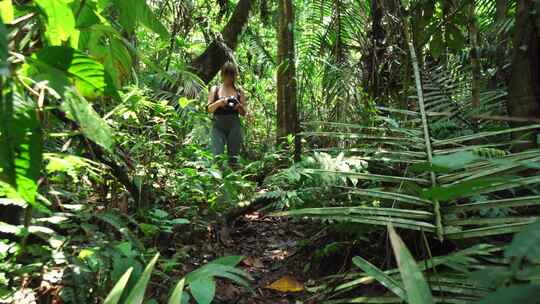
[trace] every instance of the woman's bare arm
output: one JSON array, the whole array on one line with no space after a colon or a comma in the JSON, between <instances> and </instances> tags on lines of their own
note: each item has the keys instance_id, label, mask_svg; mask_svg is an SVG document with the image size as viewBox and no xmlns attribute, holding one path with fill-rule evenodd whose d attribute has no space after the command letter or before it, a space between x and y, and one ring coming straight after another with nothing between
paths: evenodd
<instances>
[{"instance_id":1,"label":"woman's bare arm","mask_svg":"<svg viewBox=\"0 0 540 304\"><path fill-rule=\"evenodd\" d=\"M212 87L208 95L208 101L207 108L208 112L213 113L219 108L224 106L225 104L225 100L224 98L215 100L215 90L217 90L217 87Z\"/></svg>"},{"instance_id":2,"label":"woman's bare arm","mask_svg":"<svg viewBox=\"0 0 540 304\"><path fill-rule=\"evenodd\" d=\"M240 115L245 116L247 113L247 108L246 99L245 95L243 91L240 91L240 98L239 102L235 107L236 110Z\"/></svg>"}]
</instances>

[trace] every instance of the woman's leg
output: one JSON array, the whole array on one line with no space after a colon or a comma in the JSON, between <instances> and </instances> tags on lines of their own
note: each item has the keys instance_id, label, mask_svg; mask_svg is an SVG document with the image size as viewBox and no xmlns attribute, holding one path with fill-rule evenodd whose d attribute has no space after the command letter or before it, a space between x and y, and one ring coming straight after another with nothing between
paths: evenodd
<instances>
[{"instance_id":1,"label":"woman's leg","mask_svg":"<svg viewBox=\"0 0 540 304\"><path fill-rule=\"evenodd\" d=\"M212 151L214 156L216 156L224 154L224 149L227 138L224 132L214 124L212 128L211 141L212 139Z\"/></svg>"},{"instance_id":2,"label":"woman's leg","mask_svg":"<svg viewBox=\"0 0 540 304\"><path fill-rule=\"evenodd\" d=\"M240 121L238 117L234 117L233 121L231 123L231 127L227 137L227 147L229 159L232 163L236 163L236 157L239 155L243 140L242 128Z\"/></svg>"}]
</instances>

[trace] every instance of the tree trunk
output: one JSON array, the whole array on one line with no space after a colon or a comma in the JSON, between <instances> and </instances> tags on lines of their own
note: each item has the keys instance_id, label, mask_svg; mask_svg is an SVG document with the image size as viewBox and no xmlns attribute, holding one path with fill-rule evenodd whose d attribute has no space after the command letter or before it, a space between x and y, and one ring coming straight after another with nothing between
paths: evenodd
<instances>
[{"instance_id":1,"label":"tree trunk","mask_svg":"<svg viewBox=\"0 0 540 304\"><path fill-rule=\"evenodd\" d=\"M176 8L176 12L172 27L168 53L165 67L165 71L168 71L169 69L172 57L175 50L176 41L176 37L178 34L180 30L182 17L182 4L179 3Z\"/></svg>"},{"instance_id":2,"label":"tree trunk","mask_svg":"<svg viewBox=\"0 0 540 304\"><path fill-rule=\"evenodd\" d=\"M204 52L193 61L191 65L194 73L202 79L206 83L210 82L218 72L223 64L228 60L233 59L232 50L234 50L237 45L244 26L247 23L249 15L253 5L254 0L240 0L227 24L222 31L219 37L209 44Z\"/></svg>"},{"instance_id":3,"label":"tree trunk","mask_svg":"<svg viewBox=\"0 0 540 304\"><path fill-rule=\"evenodd\" d=\"M507 16L507 0L496 0L496 22L501 22L505 20Z\"/></svg>"},{"instance_id":4,"label":"tree trunk","mask_svg":"<svg viewBox=\"0 0 540 304\"><path fill-rule=\"evenodd\" d=\"M511 116L540 118L540 33L536 23L537 14L532 13L535 7L535 0L518 0L514 38L513 39L514 51L511 70L511 77L509 83L509 90L508 111ZM518 136L524 135L522 134L515 134ZM535 140L532 137L528 139ZM517 126L523 124L515 124Z\"/></svg>"},{"instance_id":5,"label":"tree trunk","mask_svg":"<svg viewBox=\"0 0 540 304\"><path fill-rule=\"evenodd\" d=\"M506 51L508 48L507 36L504 30L499 33L494 35L492 39L496 39L498 46L495 51L493 61L495 65L496 69L496 73L492 78L490 82L490 87L493 89L497 89L502 82L506 87L509 79L508 70L503 68L506 64L507 60ZM503 24L507 18L508 12L507 0L496 0L496 12L495 21L499 26Z\"/></svg>"},{"instance_id":6,"label":"tree trunk","mask_svg":"<svg viewBox=\"0 0 540 304\"><path fill-rule=\"evenodd\" d=\"M371 34L371 42L372 46L370 50L370 54L368 55L367 74L368 77L367 82L367 90L372 96L376 98L380 96L379 81L380 76L378 67L381 59L385 52L383 42L385 38L386 34L382 25L383 10L381 0L371 0L371 11L372 15Z\"/></svg>"},{"instance_id":7,"label":"tree trunk","mask_svg":"<svg viewBox=\"0 0 540 304\"><path fill-rule=\"evenodd\" d=\"M472 100L471 103L476 109L480 104L480 91L481 73L481 69L479 60L478 43L478 25L476 20L475 9L475 4L474 0L470 0L469 9L469 34L471 50L470 55L470 61L472 69L472 92L471 96Z\"/></svg>"},{"instance_id":8,"label":"tree trunk","mask_svg":"<svg viewBox=\"0 0 540 304\"><path fill-rule=\"evenodd\" d=\"M292 0L279 0L278 9L279 14L278 29L278 59L277 82L277 140L278 144L286 142L286 137L291 134L296 136L299 128L297 113L297 106L296 93L297 85L295 75L295 61L294 38L294 14ZM297 135L295 145L296 150L295 157L298 157L299 152L299 139Z\"/></svg>"},{"instance_id":9,"label":"tree trunk","mask_svg":"<svg viewBox=\"0 0 540 304\"><path fill-rule=\"evenodd\" d=\"M268 25L269 21L269 16L270 14L268 6L268 1L270 0L260 0L260 5L259 9L260 13L260 18L263 23L263 24Z\"/></svg>"},{"instance_id":10,"label":"tree trunk","mask_svg":"<svg viewBox=\"0 0 540 304\"><path fill-rule=\"evenodd\" d=\"M81 135L82 142L87 144L88 149L91 153L92 159L108 166L111 170L111 175L117 179L126 189L130 194L134 201L137 208L148 208L151 197L154 189L151 185L142 183L139 186L136 182L135 179L130 177L130 170L127 162L117 162L112 155L107 155L106 151L98 145L82 136ZM65 113L57 109L52 110L52 114L61 121L70 126L72 130L79 130L80 126L75 122L68 119Z\"/></svg>"}]
</instances>

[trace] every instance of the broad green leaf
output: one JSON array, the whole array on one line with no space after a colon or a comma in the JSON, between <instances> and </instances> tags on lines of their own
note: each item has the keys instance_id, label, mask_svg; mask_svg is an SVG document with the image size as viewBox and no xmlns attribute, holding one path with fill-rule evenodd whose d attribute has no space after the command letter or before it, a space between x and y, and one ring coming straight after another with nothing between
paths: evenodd
<instances>
[{"instance_id":1,"label":"broad green leaf","mask_svg":"<svg viewBox=\"0 0 540 304\"><path fill-rule=\"evenodd\" d=\"M161 209L157 208L151 211L152 216L162 219L164 219L168 217L169 215L169 213Z\"/></svg>"},{"instance_id":2,"label":"broad green leaf","mask_svg":"<svg viewBox=\"0 0 540 304\"><path fill-rule=\"evenodd\" d=\"M100 54L96 53L97 58L102 58L106 69L110 74L116 86L119 87L124 83L124 80L128 78L130 74L132 66L132 60L131 55L121 41L117 39L109 39L107 44L103 50L104 52Z\"/></svg>"},{"instance_id":3,"label":"broad green leaf","mask_svg":"<svg viewBox=\"0 0 540 304\"><path fill-rule=\"evenodd\" d=\"M36 115L35 106L33 102L13 93L13 87L9 85L1 89L2 96L0 100L0 179L13 187L23 199L34 205L37 191L37 180L40 174L42 162L42 134L40 125Z\"/></svg>"},{"instance_id":4,"label":"broad green leaf","mask_svg":"<svg viewBox=\"0 0 540 304\"><path fill-rule=\"evenodd\" d=\"M423 198L441 201L447 201L458 198L463 197L470 196L474 194L480 193L484 190L496 185L502 184L505 180L504 178L486 178L480 179L469 180L450 185L451 186L441 186L433 187L423 192L422 195Z\"/></svg>"},{"instance_id":5,"label":"broad green leaf","mask_svg":"<svg viewBox=\"0 0 540 304\"><path fill-rule=\"evenodd\" d=\"M12 0L0 0L0 16L3 23L10 24L14 19L14 10L12 2Z\"/></svg>"},{"instance_id":6,"label":"broad green leaf","mask_svg":"<svg viewBox=\"0 0 540 304\"><path fill-rule=\"evenodd\" d=\"M455 153L449 155L445 155L435 156L433 159L433 165L435 166L452 169L454 170L463 168L465 166L482 158L469 151L463 151Z\"/></svg>"},{"instance_id":7,"label":"broad green leaf","mask_svg":"<svg viewBox=\"0 0 540 304\"><path fill-rule=\"evenodd\" d=\"M193 100L191 100L185 97L181 97L178 102L178 103L182 109L189 105Z\"/></svg>"},{"instance_id":8,"label":"broad green leaf","mask_svg":"<svg viewBox=\"0 0 540 304\"><path fill-rule=\"evenodd\" d=\"M229 279L236 283L245 287L250 288L248 280L253 280L245 271L235 268L234 266L241 262L244 257L242 256L227 256L215 260L209 263L190 273L186 277L186 283L191 285L191 283L205 278L220 277Z\"/></svg>"},{"instance_id":9,"label":"broad green leaf","mask_svg":"<svg viewBox=\"0 0 540 304\"><path fill-rule=\"evenodd\" d=\"M168 301L168 304L178 304L182 303L183 291L185 283L185 278L182 278L177 284L174 289Z\"/></svg>"},{"instance_id":10,"label":"broad green leaf","mask_svg":"<svg viewBox=\"0 0 540 304\"><path fill-rule=\"evenodd\" d=\"M511 243L505 251L505 257L511 258L522 259L524 256L531 260L536 261L540 260L540 221L537 221L527 226L527 228L520 232L515 235Z\"/></svg>"},{"instance_id":11,"label":"broad green leaf","mask_svg":"<svg viewBox=\"0 0 540 304\"><path fill-rule=\"evenodd\" d=\"M151 8L147 5L146 1L142 0L137 0L141 3L136 5L139 9L138 14L138 18L143 26L147 28L160 35L161 39L169 39L169 34L167 30L163 24L157 19Z\"/></svg>"},{"instance_id":12,"label":"broad green leaf","mask_svg":"<svg viewBox=\"0 0 540 304\"><path fill-rule=\"evenodd\" d=\"M410 166L409 169L411 172L418 173L428 172L441 173L450 173L453 171L447 167L443 167L427 162L423 162L421 163L416 163Z\"/></svg>"},{"instance_id":13,"label":"broad green leaf","mask_svg":"<svg viewBox=\"0 0 540 304\"><path fill-rule=\"evenodd\" d=\"M187 219L183 218L175 218L177 219L173 219L167 222L171 223L169 224L178 225L183 225L188 224L191 222Z\"/></svg>"},{"instance_id":14,"label":"broad green leaf","mask_svg":"<svg viewBox=\"0 0 540 304\"><path fill-rule=\"evenodd\" d=\"M453 24L451 23L447 23L445 35L447 42L448 47L455 51L459 51L462 50L462 49L465 44L465 38L463 34L460 29Z\"/></svg>"},{"instance_id":15,"label":"broad green leaf","mask_svg":"<svg viewBox=\"0 0 540 304\"><path fill-rule=\"evenodd\" d=\"M15 105L15 127L17 139L18 148L15 154L15 167L17 178L17 189L23 198L30 203L35 203L35 198L37 191L37 181L41 173L42 161L42 151L43 141L41 127L36 114L34 103L28 100L19 100Z\"/></svg>"},{"instance_id":16,"label":"broad green leaf","mask_svg":"<svg viewBox=\"0 0 540 304\"><path fill-rule=\"evenodd\" d=\"M540 285L516 285L508 287L502 288L494 292L485 298L478 302L475 303L479 304L497 304L520 303L534 303L537 301L533 299L540 299Z\"/></svg>"},{"instance_id":17,"label":"broad green leaf","mask_svg":"<svg viewBox=\"0 0 540 304\"><path fill-rule=\"evenodd\" d=\"M127 257L133 257L137 255L137 252L133 250L132 245L131 243L126 241L118 244L115 247L120 253Z\"/></svg>"},{"instance_id":18,"label":"broad green leaf","mask_svg":"<svg viewBox=\"0 0 540 304\"><path fill-rule=\"evenodd\" d=\"M98 60L104 64L106 70L110 75L116 87L120 87L125 79L130 75L132 64L132 57L123 42L120 34L115 29L108 25L100 24L96 24L82 32L82 37L79 46L89 50L92 55Z\"/></svg>"},{"instance_id":19,"label":"broad green leaf","mask_svg":"<svg viewBox=\"0 0 540 304\"><path fill-rule=\"evenodd\" d=\"M118 282L115 285L104 301L104 304L117 304L121 297L128 281L133 270L131 266L122 276Z\"/></svg>"},{"instance_id":20,"label":"broad green leaf","mask_svg":"<svg viewBox=\"0 0 540 304\"><path fill-rule=\"evenodd\" d=\"M72 10L69 4L74 0L35 0L36 3L41 9L45 15L46 27L45 35L50 45L55 46L61 45L65 42L77 35L75 27L75 18Z\"/></svg>"},{"instance_id":21,"label":"broad green leaf","mask_svg":"<svg viewBox=\"0 0 540 304\"><path fill-rule=\"evenodd\" d=\"M390 239L400 272L407 295L407 302L413 304L433 304L434 300L429 287L419 267L409 251L399 236L390 224L388 227Z\"/></svg>"},{"instance_id":22,"label":"broad green leaf","mask_svg":"<svg viewBox=\"0 0 540 304\"><path fill-rule=\"evenodd\" d=\"M430 50L432 54L435 58L439 58L443 53L445 51L445 47L443 37L441 32L439 32L434 35L433 36L430 45Z\"/></svg>"},{"instance_id":23,"label":"broad green leaf","mask_svg":"<svg viewBox=\"0 0 540 304\"><path fill-rule=\"evenodd\" d=\"M168 39L169 33L163 24L158 20L145 0L114 0L115 6L119 14L119 23L129 32L133 32L139 23L158 34L164 39Z\"/></svg>"},{"instance_id":24,"label":"broad green leaf","mask_svg":"<svg viewBox=\"0 0 540 304\"><path fill-rule=\"evenodd\" d=\"M191 297L189 293L187 292L183 292L182 297L182 299L181 304L188 304L193 303L189 300L191 300Z\"/></svg>"},{"instance_id":25,"label":"broad green leaf","mask_svg":"<svg viewBox=\"0 0 540 304\"><path fill-rule=\"evenodd\" d=\"M62 95L66 88L70 83L74 84L83 96L89 98L95 98L102 95L108 95L117 98L118 94L109 75L105 70L103 65L91 57L77 50L67 47L53 46L55 47L47 47L37 52L29 61L29 67L27 72L37 80L47 80L53 88Z\"/></svg>"},{"instance_id":26,"label":"broad green leaf","mask_svg":"<svg viewBox=\"0 0 540 304\"><path fill-rule=\"evenodd\" d=\"M216 285L215 280L211 277L203 277L189 284L191 293L193 297L197 302L199 304L210 304L215 296Z\"/></svg>"},{"instance_id":27,"label":"broad green leaf","mask_svg":"<svg viewBox=\"0 0 540 304\"><path fill-rule=\"evenodd\" d=\"M88 159L82 157L69 154L45 153L44 157L47 162L46 168L46 172L50 174L60 172L65 173L71 177L75 180L78 180L79 176L78 175L82 169L86 169L90 172L99 172L100 165Z\"/></svg>"},{"instance_id":28,"label":"broad green leaf","mask_svg":"<svg viewBox=\"0 0 540 304\"><path fill-rule=\"evenodd\" d=\"M119 233L136 248L142 248L143 246L141 242L133 233L128 227L122 218L114 212L103 212L94 214L95 217L102 221L109 224L112 227Z\"/></svg>"},{"instance_id":29,"label":"broad green leaf","mask_svg":"<svg viewBox=\"0 0 540 304\"><path fill-rule=\"evenodd\" d=\"M186 277L186 282L189 284L200 279L207 277L220 277L229 279L238 284L249 288L249 284L247 280L253 279L244 271L231 266L211 262L190 273Z\"/></svg>"},{"instance_id":30,"label":"broad green leaf","mask_svg":"<svg viewBox=\"0 0 540 304\"><path fill-rule=\"evenodd\" d=\"M20 145L19 148L18 157L15 162L16 167L17 185L17 190L20 195L29 203L34 204L37 192L37 177L29 177L30 171L33 168L40 168L40 163L31 164L37 161L41 162L41 150L33 152L36 156L32 157L30 149L28 145ZM39 149L41 148L41 144L37 144L40 146Z\"/></svg>"},{"instance_id":31,"label":"broad green leaf","mask_svg":"<svg viewBox=\"0 0 540 304\"><path fill-rule=\"evenodd\" d=\"M127 283L125 288L126 292L122 295L125 297L129 291L131 291L137 282L144 270L144 266L133 256L126 256L123 254L118 253L113 254L112 267L110 272L110 276L111 280L118 281L121 277L129 268L133 268L130 278Z\"/></svg>"},{"instance_id":32,"label":"broad green leaf","mask_svg":"<svg viewBox=\"0 0 540 304\"><path fill-rule=\"evenodd\" d=\"M473 272L469 272L468 276L474 281L478 282L479 285L484 286L488 288L496 288L502 286L504 286L505 282L509 282L512 278L513 274L512 270L508 267L494 266L487 266L486 268Z\"/></svg>"},{"instance_id":33,"label":"broad green leaf","mask_svg":"<svg viewBox=\"0 0 540 304\"><path fill-rule=\"evenodd\" d=\"M66 94L66 98L62 104L62 109L67 113L69 118L77 122L84 135L111 153L114 145L114 141L112 136L113 132L107 123L100 117L86 100L75 92L71 92L71 94Z\"/></svg>"},{"instance_id":34,"label":"broad green leaf","mask_svg":"<svg viewBox=\"0 0 540 304\"><path fill-rule=\"evenodd\" d=\"M156 263L159 257L159 253L157 253L152 259L146 267L144 271L134 287L129 294L126 299L125 303L136 304L141 304L144 299L144 295L148 284L153 270Z\"/></svg>"},{"instance_id":35,"label":"broad green leaf","mask_svg":"<svg viewBox=\"0 0 540 304\"><path fill-rule=\"evenodd\" d=\"M234 267L238 265L245 257L243 256L226 256L213 260L211 263L229 266Z\"/></svg>"},{"instance_id":36,"label":"broad green leaf","mask_svg":"<svg viewBox=\"0 0 540 304\"><path fill-rule=\"evenodd\" d=\"M372 264L368 261L358 256L352 258L352 260L355 265L363 270L367 275L371 276L395 294L405 301L407 300L407 296L405 291L403 287L399 283L389 276L387 275L381 270Z\"/></svg>"},{"instance_id":37,"label":"broad green leaf","mask_svg":"<svg viewBox=\"0 0 540 304\"><path fill-rule=\"evenodd\" d=\"M147 236L153 236L158 234L160 230L161 229L157 226L152 224L145 223L141 223L138 225L142 232Z\"/></svg>"},{"instance_id":38,"label":"broad green leaf","mask_svg":"<svg viewBox=\"0 0 540 304\"><path fill-rule=\"evenodd\" d=\"M74 15L77 14L76 19L76 28L82 31L82 30L90 27L95 24L98 24L102 22L106 22L105 18L98 14L98 7L97 9L98 4L96 0L88 0L86 1L75 1L71 2L71 8ZM81 9L81 4L84 6Z\"/></svg>"},{"instance_id":39,"label":"broad green leaf","mask_svg":"<svg viewBox=\"0 0 540 304\"><path fill-rule=\"evenodd\" d=\"M17 185L16 181L15 160L15 150L17 147L15 140L19 138L21 132L16 133L18 128L22 127L22 125L16 124L14 120L13 91L13 85L7 85L0 89L0 167L0 176L3 181L14 188L16 191Z\"/></svg>"},{"instance_id":40,"label":"broad green leaf","mask_svg":"<svg viewBox=\"0 0 540 304\"><path fill-rule=\"evenodd\" d=\"M120 23L125 30L130 33L134 32L138 21L138 13L140 10L141 3L144 1L138 0L112 0L116 9L118 13L118 19Z\"/></svg>"}]
</instances>

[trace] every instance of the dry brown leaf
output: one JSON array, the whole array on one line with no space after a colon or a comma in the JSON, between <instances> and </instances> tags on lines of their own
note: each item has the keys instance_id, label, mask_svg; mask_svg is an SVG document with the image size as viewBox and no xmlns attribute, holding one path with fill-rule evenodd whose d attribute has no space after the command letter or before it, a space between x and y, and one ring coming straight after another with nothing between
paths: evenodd
<instances>
[{"instance_id":1,"label":"dry brown leaf","mask_svg":"<svg viewBox=\"0 0 540 304\"><path fill-rule=\"evenodd\" d=\"M263 263L260 259L256 258L257 259L254 259L253 267L260 268L264 268L264 264Z\"/></svg>"},{"instance_id":2,"label":"dry brown leaf","mask_svg":"<svg viewBox=\"0 0 540 304\"><path fill-rule=\"evenodd\" d=\"M253 266L253 258L251 257L247 257L243 259L241 263L246 266L250 266L249 267Z\"/></svg>"},{"instance_id":3,"label":"dry brown leaf","mask_svg":"<svg viewBox=\"0 0 540 304\"><path fill-rule=\"evenodd\" d=\"M235 286L229 283L227 283L220 286L218 291L220 295L221 295L223 299L230 300L234 299L240 294L240 290Z\"/></svg>"},{"instance_id":4,"label":"dry brown leaf","mask_svg":"<svg viewBox=\"0 0 540 304\"><path fill-rule=\"evenodd\" d=\"M274 282L268 286L266 288L282 292L300 292L304 290L304 288L303 284L294 278L289 276L285 276Z\"/></svg>"},{"instance_id":5,"label":"dry brown leaf","mask_svg":"<svg viewBox=\"0 0 540 304\"><path fill-rule=\"evenodd\" d=\"M264 268L264 264L262 262L259 258L247 257L242 262L245 266L259 268Z\"/></svg>"}]
</instances>

